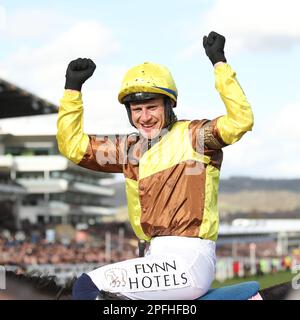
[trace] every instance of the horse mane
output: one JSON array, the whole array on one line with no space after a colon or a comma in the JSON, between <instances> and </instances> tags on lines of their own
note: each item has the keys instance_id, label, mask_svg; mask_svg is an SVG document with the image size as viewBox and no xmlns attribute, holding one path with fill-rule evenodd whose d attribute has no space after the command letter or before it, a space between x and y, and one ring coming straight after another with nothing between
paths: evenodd
<instances>
[{"instance_id":1,"label":"horse mane","mask_svg":"<svg viewBox=\"0 0 300 320\"><path fill-rule=\"evenodd\" d=\"M288 281L290 282L286 282L276 285L260 290L259 292L263 299L264 300L289 300L291 297L292 293L295 293L295 290L293 289L292 282Z\"/></svg>"},{"instance_id":2,"label":"horse mane","mask_svg":"<svg viewBox=\"0 0 300 320\"><path fill-rule=\"evenodd\" d=\"M72 293L72 289L74 282L78 278L74 277L65 283L65 285L58 285L56 276L44 274L39 271L33 271L26 274L22 273L19 274L12 271L6 271L6 277L9 282L13 282L23 286L28 287L33 290L37 294L46 295L56 300L63 299L70 300Z\"/></svg>"}]
</instances>

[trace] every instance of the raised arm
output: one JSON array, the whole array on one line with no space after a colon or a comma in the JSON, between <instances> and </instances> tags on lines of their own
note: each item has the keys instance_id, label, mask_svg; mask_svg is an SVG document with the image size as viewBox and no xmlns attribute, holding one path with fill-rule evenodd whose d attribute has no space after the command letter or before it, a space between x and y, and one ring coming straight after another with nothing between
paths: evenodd
<instances>
[{"instance_id":1,"label":"raised arm","mask_svg":"<svg viewBox=\"0 0 300 320\"><path fill-rule=\"evenodd\" d=\"M60 101L59 111L57 123L57 134L56 136L60 153L73 162L86 168L98 171L113 172L122 172L122 159L120 159L120 142L119 138L112 139L106 136L102 137L90 136L84 133L83 128L83 106L81 90L82 85L93 73L96 67L93 61L89 59L78 59L71 62L67 68L65 90L63 97Z\"/></svg>"},{"instance_id":2,"label":"raised arm","mask_svg":"<svg viewBox=\"0 0 300 320\"><path fill-rule=\"evenodd\" d=\"M234 143L240 139L247 131L251 131L254 123L251 107L241 87L236 78L236 74L227 63L224 53L225 37L214 32L211 32L208 36L203 38L203 45L208 56L215 68L215 85L226 108L227 114L220 117L206 124L206 132L210 139L206 138L206 142L213 141L213 137L215 137L219 143L214 143L214 148L220 147Z\"/></svg>"},{"instance_id":3,"label":"raised arm","mask_svg":"<svg viewBox=\"0 0 300 320\"><path fill-rule=\"evenodd\" d=\"M88 135L83 132L83 106L82 101L81 92L73 90L65 90L63 97L60 101L60 103L57 124L57 134L56 136L60 153L73 162L77 164L81 161L85 154L89 143L89 139Z\"/></svg>"}]
</instances>

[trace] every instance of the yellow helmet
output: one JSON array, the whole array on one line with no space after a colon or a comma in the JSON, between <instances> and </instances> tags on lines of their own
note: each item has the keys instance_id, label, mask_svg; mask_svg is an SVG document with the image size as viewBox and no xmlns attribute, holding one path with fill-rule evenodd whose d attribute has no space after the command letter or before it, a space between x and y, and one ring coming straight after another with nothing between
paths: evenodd
<instances>
[{"instance_id":1,"label":"yellow helmet","mask_svg":"<svg viewBox=\"0 0 300 320\"><path fill-rule=\"evenodd\" d=\"M124 103L124 99L126 96L138 93L162 94L167 96L174 100L176 105L177 98L178 92L175 83L171 74L169 70L165 67L161 65L149 62L145 62L145 63L132 67L126 74L123 80L120 91L118 95L118 99L120 103Z\"/></svg>"}]
</instances>

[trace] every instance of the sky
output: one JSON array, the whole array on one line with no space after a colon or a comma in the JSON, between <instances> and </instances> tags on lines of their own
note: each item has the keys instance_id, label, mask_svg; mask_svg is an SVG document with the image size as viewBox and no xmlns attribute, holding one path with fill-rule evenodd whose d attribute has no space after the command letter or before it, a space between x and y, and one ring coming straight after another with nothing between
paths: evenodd
<instances>
[{"instance_id":1,"label":"sky","mask_svg":"<svg viewBox=\"0 0 300 320\"><path fill-rule=\"evenodd\" d=\"M115 0L55 1L31 0L23 1L0 1L0 77L58 105L63 92L66 68L70 61L79 57L87 57L93 59L97 66L95 73L83 86L85 131L98 132L106 126L131 131L125 111L116 99L123 75L130 67L148 61L162 64L168 67L174 77L179 93L176 113L180 119L212 119L224 114L226 110L214 86L214 75L212 66L202 46L202 38L212 30L226 36L225 53L228 62L237 73L237 77L253 109L255 123L252 132L246 133L242 139L234 145L224 148L224 159L220 178L235 176L245 176L269 178L300 178L300 94L299 67L300 47L300 1L294 0L185 0L159 1ZM52 117L53 126L56 120Z\"/></svg>"}]
</instances>

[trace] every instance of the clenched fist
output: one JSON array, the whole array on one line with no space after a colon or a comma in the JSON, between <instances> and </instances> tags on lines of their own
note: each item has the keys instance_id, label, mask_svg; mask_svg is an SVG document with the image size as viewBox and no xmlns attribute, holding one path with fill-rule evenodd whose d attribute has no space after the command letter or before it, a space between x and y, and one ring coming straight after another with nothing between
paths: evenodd
<instances>
[{"instance_id":1,"label":"clenched fist","mask_svg":"<svg viewBox=\"0 0 300 320\"><path fill-rule=\"evenodd\" d=\"M68 89L80 91L83 84L87 79L91 77L94 72L96 68L96 64L90 59L83 58L78 58L78 59L71 61L69 64L66 72L66 76L65 89Z\"/></svg>"},{"instance_id":2,"label":"clenched fist","mask_svg":"<svg viewBox=\"0 0 300 320\"><path fill-rule=\"evenodd\" d=\"M207 55L214 66L217 62L223 61L221 62L226 62L226 59L224 54L225 38L225 37L217 33L212 31L213 32L210 32L208 36L204 36L203 39L203 46Z\"/></svg>"}]
</instances>

